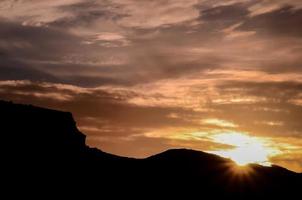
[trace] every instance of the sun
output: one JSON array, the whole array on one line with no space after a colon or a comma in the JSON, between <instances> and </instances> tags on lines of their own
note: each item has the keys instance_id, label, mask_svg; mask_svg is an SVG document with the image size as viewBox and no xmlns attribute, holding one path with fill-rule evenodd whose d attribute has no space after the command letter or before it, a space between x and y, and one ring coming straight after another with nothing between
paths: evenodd
<instances>
[{"instance_id":1,"label":"sun","mask_svg":"<svg viewBox=\"0 0 302 200\"><path fill-rule=\"evenodd\" d=\"M211 138L216 142L217 142L233 146L233 148L229 149L215 151L211 151L211 152L219 155L225 157L230 158L240 166L244 166L251 163L254 163L267 166L270 166L269 157L270 157L276 154L276 150L268 145L266 139L250 136L244 133L232 132L227 133L216 134Z\"/></svg>"}]
</instances>

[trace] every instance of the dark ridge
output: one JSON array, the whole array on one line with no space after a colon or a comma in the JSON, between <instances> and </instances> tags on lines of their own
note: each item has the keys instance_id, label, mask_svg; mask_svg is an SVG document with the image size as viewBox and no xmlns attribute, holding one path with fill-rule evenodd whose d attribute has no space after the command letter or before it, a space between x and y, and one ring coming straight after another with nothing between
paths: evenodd
<instances>
[{"instance_id":1,"label":"dark ridge","mask_svg":"<svg viewBox=\"0 0 302 200\"><path fill-rule=\"evenodd\" d=\"M86 136L78 130L71 113L42 108L28 105L22 105L4 101L0 101L1 143L1 150L2 154L1 161L3 176L7 187L11 186L15 192L29 187L43 189L50 193L55 193L59 187L65 190L70 186L74 194L85 191L87 194L110 195L110 199L117 196L123 196L124 198L135 197L142 199L151 197L156 198L172 198L183 197L183 199L195 199L222 198L226 197L236 199L275 198L284 198L291 199L299 197L302 184L302 175L278 166L266 167L253 164L243 168L237 166L230 160L208 153L185 149L174 149L143 159L136 159L117 156L104 152L98 149L88 147L85 143Z\"/></svg>"}]
</instances>

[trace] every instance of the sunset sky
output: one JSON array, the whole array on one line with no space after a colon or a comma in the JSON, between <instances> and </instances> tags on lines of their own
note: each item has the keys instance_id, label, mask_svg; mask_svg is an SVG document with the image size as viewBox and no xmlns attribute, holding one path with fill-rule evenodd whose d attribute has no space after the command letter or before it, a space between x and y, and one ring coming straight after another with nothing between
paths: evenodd
<instances>
[{"instance_id":1,"label":"sunset sky","mask_svg":"<svg viewBox=\"0 0 302 200\"><path fill-rule=\"evenodd\" d=\"M0 99L58 109L72 112L80 130L87 135L87 143L104 151L124 156L145 157L172 148L187 148L205 151L231 158L241 164L255 162L266 165L276 164L302 173L302 0L0 0Z\"/></svg>"}]
</instances>

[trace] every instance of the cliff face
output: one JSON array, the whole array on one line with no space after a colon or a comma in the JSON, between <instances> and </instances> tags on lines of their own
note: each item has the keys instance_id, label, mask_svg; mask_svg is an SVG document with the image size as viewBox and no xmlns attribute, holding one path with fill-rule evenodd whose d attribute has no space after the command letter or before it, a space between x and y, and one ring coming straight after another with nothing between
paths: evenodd
<instances>
[{"instance_id":1,"label":"cliff face","mask_svg":"<svg viewBox=\"0 0 302 200\"><path fill-rule=\"evenodd\" d=\"M7 102L0 102L0 107L1 135L3 143L2 147L10 151L11 154L15 154L16 158L25 159L36 159L40 160L59 159L74 159L78 157L80 152L85 150L87 148L85 144L85 135L80 132L77 128L71 113L58 111L25 105L20 105Z\"/></svg>"},{"instance_id":2,"label":"cliff face","mask_svg":"<svg viewBox=\"0 0 302 200\"><path fill-rule=\"evenodd\" d=\"M23 187L33 180L40 184L49 185L52 180L57 184L73 186L87 184L98 192L104 194L110 191L127 191L128 197L138 196L142 193L156 197L169 194L169 198L184 195L185 199L196 196L213 198L230 197L234 199L247 199L258 197L294 198L298 195L302 184L302 179L301 175L276 166L272 167L265 167L257 165L249 165L246 172L238 170L232 161L215 155L197 151L181 149L177 150L169 150L160 154L144 159L135 159L120 157L87 147L85 143L85 135L78 130L71 113L58 111L25 105L21 105L0 101L1 164L9 180L17 183L24 181Z\"/></svg>"}]
</instances>

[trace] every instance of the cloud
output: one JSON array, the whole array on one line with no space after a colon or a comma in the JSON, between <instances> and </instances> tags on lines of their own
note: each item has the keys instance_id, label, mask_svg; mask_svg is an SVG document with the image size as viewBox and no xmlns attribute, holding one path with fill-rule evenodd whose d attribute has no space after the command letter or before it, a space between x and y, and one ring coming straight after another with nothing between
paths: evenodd
<instances>
[{"instance_id":1,"label":"cloud","mask_svg":"<svg viewBox=\"0 0 302 200\"><path fill-rule=\"evenodd\" d=\"M253 35L257 32L253 31L242 31L234 30L242 24L240 23L237 24L235 24L223 30L223 31L226 35L225 37L228 39L237 39L241 37L245 37L245 38Z\"/></svg>"},{"instance_id":2,"label":"cloud","mask_svg":"<svg viewBox=\"0 0 302 200\"><path fill-rule=\"evenodd\" d=\"M297 0L261 0L256 4L250 7L249 9L251 12L251 16L260 15L265 13L269 13L287 6L291 6L295 8L296 9L300 9L302 8L302 4L301 1Z\"/></svg>"},{"instance_id":3,"label":"cloud","mask_svg":"<svg viewBox=\"0 0 302 200\"><path fill-rule=\"evenodd\" d=\"M178 24L190 21L196 19L199 15L198 9L194 7L198 2L198 0L188 0L190 1L175 0L161 1L163 0L155 1L148 1L146 0L138 2L133 0L127 0L123 1L113 1L115 2L119 2L122 8L120 12L128 15L117 22L123 26L139 28L153 28Z\"/></svg>"},{"instance_id":4,"label":"cloud","mask_svg":"<svg viewBox=\"0 0 302 200\"><path fill-rule=\"evenodd\" d=\"M161 14L146 6L142 8L136 2L128 1L107 3L103 1L93 1L89 2L75 1L39 3L34 6L37 10L41 9L47 13L49 9L57 12L68 13L68 16L60 17L39 27L24 24L26 17L19 18L12 13L7 13L6 20L1 19L1 37L6 39L0 41L1 56L4 60L2 70L9 68L23 70L22 74L13 73L6 79L27 79L66 83L93 87L106 84L130 85L160 80L190 76L208 70L227 67L256 68L263 70L274 71L280 70L295 71L300 69L300 56L299 45L296 38L290 40L286 39L282 40L274 37L262 37L261 30L270 31L273 36L283 27L281 22L282 16L275 18L279 12L256 16L252 18L248 17L250 3L233 1L223 2L215 1L175 1L166 3L154 2L142 2L154 7L159 7L164 14L174 17L170 12L176 10L178 14L188 17L190 15L184 15L183 8L197 10L199 14L191 18L203 23L192 26L178 18L174 21L156 21ZM291 21L293 24L286 30L298 30L295 20L299 20L299 11L285 10L285 22ZM15 4L11 1L5 5L12 5L18 15L25 15L29 12L18 11L23 6L24 10L32 8L27 1L19 1ZM145 19L138 15L150 12L153 17L149 17L140 24L135 20ZM268 25L261 22L269 19ZM166 28L156 30L157 26ZM298 31L294 36L299 37ZM44 17L42 13L38 16ZM141 25L141 29L136 28Z\"/></svg>"},{"instance_id":5,"label":"cloud","mask_svg":"<svg viewBox=\"0 0 302 200\"><path fill-rule=\"evenodd\" d=\"M302 27L301 29L300 23L302 19L302 10L292 7L289 6L285 7L280 7L280 8L267 13L265 13L249 18L237 28L240 30L255 30L259 34L263 34L277 36L294 37L300 37L302 32ZM302 7L302 2L301 5Z\"/></svg>"},{"instance_id":6,"label":"cloud","mask_svg":"<svg viewBox=\"0 0 302 200\"><path fill-rule=\"evenodd\" d=\"M107 18L109 17L117 21L119 25L127 27L146 28L152 28L182 23L196 19L199 15L199 10L194 6L198 3L198 0L183 1L182 0L172 1L136 1L132 0L116 1L94 1L86 2L82 0L52 1L47 0L42 2L37 0L25 1L20 1L16 2L11 0L5 0L0 3L0 8L2 12L2 15L9 19L19 20L22 21L24 25L30 25L37 26L46 25L50 23L70 25L76 25L84 21L89 22L94 22L92 21L103 17ZM27 13L30 9L31 13Z\"/></svg>"},{"instance_id":7,"label":"cloud","mask_svg":"<svg viewBox=\"0 0 302 200\"><path fill-rule=\"evenodd\" d=\"M118 33L104 32L100 33L98 33L95 38L94 41L100 41L102 46L113 47L117 47L126 46L130 45L130 41L125 38L126 37Z\"/></svg>"},{"instance_id":8,"label":"cloud","mask_svg":"<svg viewBox=\"0 0 302 200\"><path fill-rule=\"evenodd\" d=\"M203 124L213 125L221 127L230 128L234 128L238 126L233 123L225 120L217 119L205 119L203 120L202 121Z\"/></svg>"},{"instance_id":9,"label":"cloud","mask_svg":"<svg viewBox=\"0 0 302 200\"><path fill-rule=\"evenodd\" d=\"M139 106L130 103L129 100L140 94L134 91L122 89L108 90L104 88L85 88L71 85L40 82L22 81L1 81L0 84L1 91L0 92L1 99L14 100L18 102L26 97L27 101L26 103L34 103L42 106L59 108L72 111L81 118L85 118L90 117L99 119L101 122L106 121L110 127L147 128L167 126L173 126L177 127L182 126L185 124L194 126L193 122L188 121L184 118L170 118L169 113L176 113L181 116L190 115L194 115L197 114L187 109L172 107Z\"/></svg>"},{"instance_id":10,"label":"cloud","mask_svg":"<svg viewBox=\"0 0 302 200\"><path fill-rule=\"evenodd\" d=\"M81 45L81 39L78 37L62 30L52 28L44 27L40 27L22 26L21 24L11 21L0 19L0 27L1 25L0 35L1 39L0 44L1 58L8 60L21 63L27 63L28 67L32 62L51 62L55 63L63 62L66 60L72 55L77 53L79 47L85 48L85 45Z\"/></svg>"},{"instance_id":11,"label":"cloud","mask_svg":"<svg viewBox=\"0 0 302 200\"><path fill-rule=\"evenodd\" d=\"M51 22L59 19L68 16L68 13L59 12L58 7L78 3L83 0L63 0L65 1L55 0L50 1L48 0L44 1L34 0L22 0L18 1L10 0L2 0L0 4L1 15L7 17L5 18L12 19L25 20L26 23L38 25L38 24ZM27 11L31 11L30 13Z\"/></svg>"}]
</instances>

